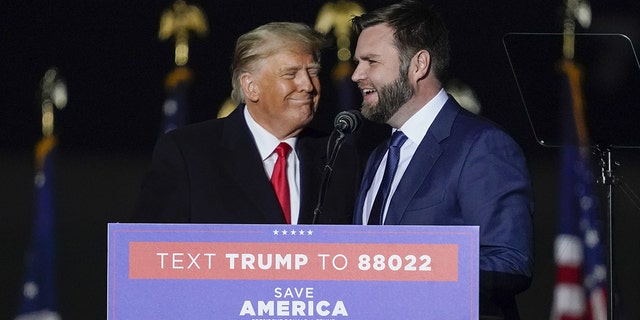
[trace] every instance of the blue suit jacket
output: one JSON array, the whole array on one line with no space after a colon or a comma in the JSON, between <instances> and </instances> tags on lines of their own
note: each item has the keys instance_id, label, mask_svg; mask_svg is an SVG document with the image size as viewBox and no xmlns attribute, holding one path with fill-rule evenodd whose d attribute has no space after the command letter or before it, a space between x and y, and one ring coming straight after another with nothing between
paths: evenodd
<instances>
[{"instance_id":1,"label":"blue suit jacket","mask_svg":"<svg viewBox=\"0 0 640 320\"><path fill-rule=\"evenodd\" d=\"M449 97L418 147L390 202L385 224L396 225L480 225L480 250L481 290L498 291L507 291L507 297L528 288L533 268L533 199L529 173L523 153L511 137L491 122L463 109L453 98ZM362 210L365 197L379 164L386 150L386 142L373 151L368 161L354 213L354 224L362 224ZM515 287L499 282L511 280L494 275L513 275L523 280Z\"/></svg>"}]
</instances>

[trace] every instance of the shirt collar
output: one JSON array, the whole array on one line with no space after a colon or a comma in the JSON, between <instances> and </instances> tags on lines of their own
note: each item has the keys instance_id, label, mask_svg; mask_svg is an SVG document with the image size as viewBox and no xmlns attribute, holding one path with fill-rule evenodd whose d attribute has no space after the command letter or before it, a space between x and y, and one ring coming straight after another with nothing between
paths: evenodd
<instances>
[{"instance_id":1,"label":"shirt collar","mask_svg":"<svg viewBox=\"0 0 640 320\"><path fill-rule=\"evenodd\" d=\"M416 144L420 144L437 115L448 99L448 95L444 89L441 89L431 100L403 124L398 130L400 130L407 136L409 140Z\"/></svg>"},{"instance_id":2,"label":"shirt collar","mask_svg":"<svg viewBox=\"0 0 640 320\"><path fill-rule=\"evenodd\" d=\"M270 157L273 152L277 146L281 141L276 137L270 133L256 122L249 113L245 104L244 109L244 114L245 120L253 136L257 146L258 150L263 161ZM297 137L293 137L285 140L292 148L294 151L296 146Z\"/></svg>"}]
</instances>

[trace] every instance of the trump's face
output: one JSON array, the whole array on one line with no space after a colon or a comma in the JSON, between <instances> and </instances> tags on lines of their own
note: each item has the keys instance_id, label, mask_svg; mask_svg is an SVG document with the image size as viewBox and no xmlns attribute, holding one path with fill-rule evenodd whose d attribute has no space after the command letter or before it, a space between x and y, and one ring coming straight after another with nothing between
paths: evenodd
<instances>
[{"instance_id":1,"label":"trump's face","mask_svg":"<svg viewBox=\"0 0 640 320\"><path fill-rule=\"evenodd\" d=\"M316 112L320 96L320 83L319 79L320 65L315 59L313 54L294 47L277 52L269 56L258 63L252 72L243 76L249 85L243 86L247 100L247 106L252 117L262 126L281 140L297 135L301 130L311 122Z\"/></svg>"}]
</instances>

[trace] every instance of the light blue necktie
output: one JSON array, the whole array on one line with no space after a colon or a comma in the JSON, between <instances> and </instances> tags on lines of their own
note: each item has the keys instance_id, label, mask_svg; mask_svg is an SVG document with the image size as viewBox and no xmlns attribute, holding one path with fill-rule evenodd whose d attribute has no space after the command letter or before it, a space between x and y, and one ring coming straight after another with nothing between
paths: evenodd
<instances>
[{"instance_id":1,"label":"light blue necktie","mask_svg":"<svg viewBox=\"0 0 640 320\"><path fill-rule=\"evenodd\" d=\"M389 146L385 170L381 184L379 188L370 213L368 221L368 225L378 225L383 224L382 218L384 209L388 199L391 187L398 165L400 157L400 151L401 147L407 138L402 132L398 130L391 137Z\"/></svg>"}]
</instances>

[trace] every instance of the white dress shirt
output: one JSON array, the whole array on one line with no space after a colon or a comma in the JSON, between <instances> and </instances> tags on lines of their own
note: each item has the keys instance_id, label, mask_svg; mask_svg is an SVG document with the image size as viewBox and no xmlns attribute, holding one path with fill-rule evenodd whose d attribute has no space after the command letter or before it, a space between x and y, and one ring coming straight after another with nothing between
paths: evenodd
<instances>
[{"instance_id":1,"label":"white dress shirt","mask_svg":"<svg viewBox=\"0 0 640 320\"><path fill-rule=\"evenodd\" d=\"M400 129L407 137L406 142L402 145L400 153L400 160L391 186L390 193L383 212L383 222L386 217L389 205L397 187L412 158L423 138L439 112L448 99L448 95L443 88L439 93L431 100L403 124L401 128L393 128L393 132ZM386 164L387 153L385 154L377 170L364 202L363 215L363 223L366 224L383 176Z\"/></svg>"},{"instance_id":2,"label":"white dress shirt","mask_svg":"<svg viewBox=\"0 0 640 320\"><path fill-rule=\"evenodd\" d=\"M287 175L290 192L291 218L291 224L297 224L299 216L300 206L300 163L295 148L297 138L295 137L281 141L270 133L256 122L251 116L245 105L244 113L245 119L257 145L259 153L261 157L267 177L270 179L274 169L276 160L278 156L274 151L280 142L286 142L292 147L292 151L288 154L287 161Z\"/></svg>"}]
</instances>

